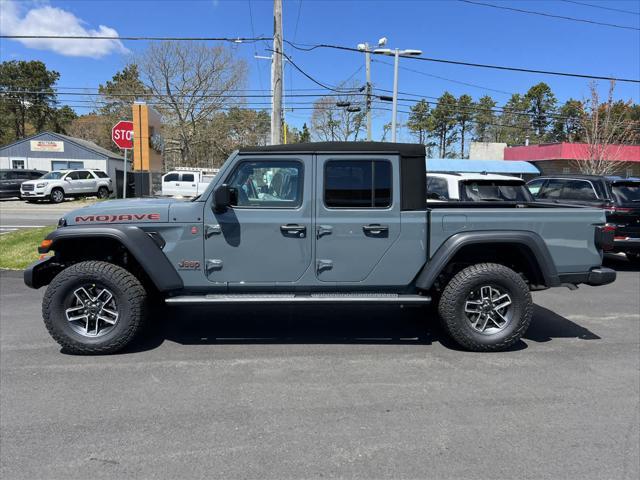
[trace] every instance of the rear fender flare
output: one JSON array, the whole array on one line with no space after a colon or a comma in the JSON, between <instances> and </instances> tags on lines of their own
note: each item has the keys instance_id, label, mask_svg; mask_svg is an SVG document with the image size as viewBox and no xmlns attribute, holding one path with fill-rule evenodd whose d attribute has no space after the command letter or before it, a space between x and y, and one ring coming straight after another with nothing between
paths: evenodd
<instances>
[{"instance_id":1,"label":"rear fender flare","mask_svg":"<svg viewBox=\"0 0 640 480\"><path fill-rule=\"evenodd\" d=\"M429 290L453 258L462 248L471 245L498 244L508 244L526 247L533 255L533 260L542 274L546 287L560 286L559 276L552 257L544 241L537 233L528 231L475 231L456 233L448 238L438 249L429 261L425 264L416 278L416 287L423 290Z\"/></svg>"}]
</instances>

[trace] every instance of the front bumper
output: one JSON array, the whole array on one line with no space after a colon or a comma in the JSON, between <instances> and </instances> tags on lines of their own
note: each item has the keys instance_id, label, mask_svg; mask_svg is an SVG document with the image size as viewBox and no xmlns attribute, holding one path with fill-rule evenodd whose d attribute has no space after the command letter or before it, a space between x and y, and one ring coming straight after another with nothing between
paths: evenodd
<instances>
[{"instance_id":1,"label":"front bumper","mask_svg":"<svg viewBox=\"0 0 640 480\"><path fill-rule=\"evenodd\" d=\"M573 285L584 284L592 286L597 286L606 285L614 282L616 278L616 271L612 269L604 267L596 267L587 272L583 272L563 274L558 275L562 284L568 284Z\"/></svg>"},{"instance_id":2,"label":"front bumper","mask_svg":"<svg viewBox=\"0 0 640 480\"><path fill-rule=\"evenodd\" d=\"M20 197L24 199L27 198L48 198L50 194L48 194L43 191L21 191L20 193Z\"/></svg>"},{"instance_id":3,"label":"front bumper","mask_svg":"<svg viewBox=\"0 0 640 480\"><path fill-rule=\"evenodd\" d=\"M60 271L62 267L55 262L55 257L51 256L39 260L29 266L24 270L23 277L25 285L31 288L37 289L45 285L48 285L51 281Z\"/></svg>"}]
</instances>

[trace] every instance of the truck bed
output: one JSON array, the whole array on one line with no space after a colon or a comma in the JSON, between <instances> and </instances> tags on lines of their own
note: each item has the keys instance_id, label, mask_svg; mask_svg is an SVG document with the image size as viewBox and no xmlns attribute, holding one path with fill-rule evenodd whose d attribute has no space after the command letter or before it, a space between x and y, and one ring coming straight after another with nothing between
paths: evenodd
<instances>
[{"instance_id":1,"label":"truck bed","mask_svg":"<svg viewBox=\"0 0 640 480\"><path fill-rule=\"evenodd\" d=\"M601 265L602 256L595 244L595 225L604 225L605 215L603 210L570 205L542 203L487 202L443 202L435 204L430 203L427 212L429 224L429 258L433 257L438 248L450 237L460 232L511 231L522 231L535 233L544 241L560 274L587 271L591 268Z\"/></svg>"}]
</instances>

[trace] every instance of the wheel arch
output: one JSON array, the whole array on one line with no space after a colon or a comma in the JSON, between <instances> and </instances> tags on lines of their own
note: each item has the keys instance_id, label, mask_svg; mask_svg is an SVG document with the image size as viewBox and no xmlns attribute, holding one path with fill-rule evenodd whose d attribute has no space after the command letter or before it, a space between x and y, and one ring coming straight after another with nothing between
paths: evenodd
<instances>
[{"instance_id":1,"label":"wheel arch","mask_svg":"<svg viewBox=\"0 0 640 480\"><path fill-rule=\"evenodd\" d=\"M417 288L423 290L429 290L435 285L439 277L457 262L479 263L484 262L490 262L504 264L513 261L524 271L532 287L551 287L560 285L560 280L554 262L548 249L542 238L536 232L524 231L474 231L457 233L448 238L437 250L431 258L423 267L417 276L415 282Z\"/></svg>"},{"instance_id":2,"label":"wheel arch","mask_svg":"<svg viewBox=\"0 0 640 480\"><path fill-rule=\"evenodd\" d=\"M88 240L99 240L90 244L91 252L96 252L102 248L105 255L112 251L114 247L122 247L126 253L132 257L145 275L158 290L162 292L183 289L182 279L161 249L160 245L148 234L140 228L133 226L115 226L95 227L73 226L60 228L52 232L45 238L52 241L48 248L39 249L40 253L56 252L56 256L34 264L25 271L25 283L34 288L38 288L49 283L55 270L55 265L65 261L65 257L72 262L77 259L72 254L78 246L85 245ZM77 260L87 260L95 258L83 258L79 256Z\"/></svg>"}]
</instances>

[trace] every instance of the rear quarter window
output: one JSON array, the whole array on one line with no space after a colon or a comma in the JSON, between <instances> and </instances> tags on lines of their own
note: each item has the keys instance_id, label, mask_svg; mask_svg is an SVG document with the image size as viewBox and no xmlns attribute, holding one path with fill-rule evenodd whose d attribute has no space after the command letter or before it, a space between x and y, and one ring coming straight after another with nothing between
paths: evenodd
<instances>
[{"instance_id":1,"label":"rear quarter window","mask_svg":"<svg viewBox=\"0 0 640 480\"><path fill-rule=\"evenodd\" d=\"M99 178L109 178L107 174L105 172L101 171L94 171L93 173Z\"/></svg>"}]
</instances>

